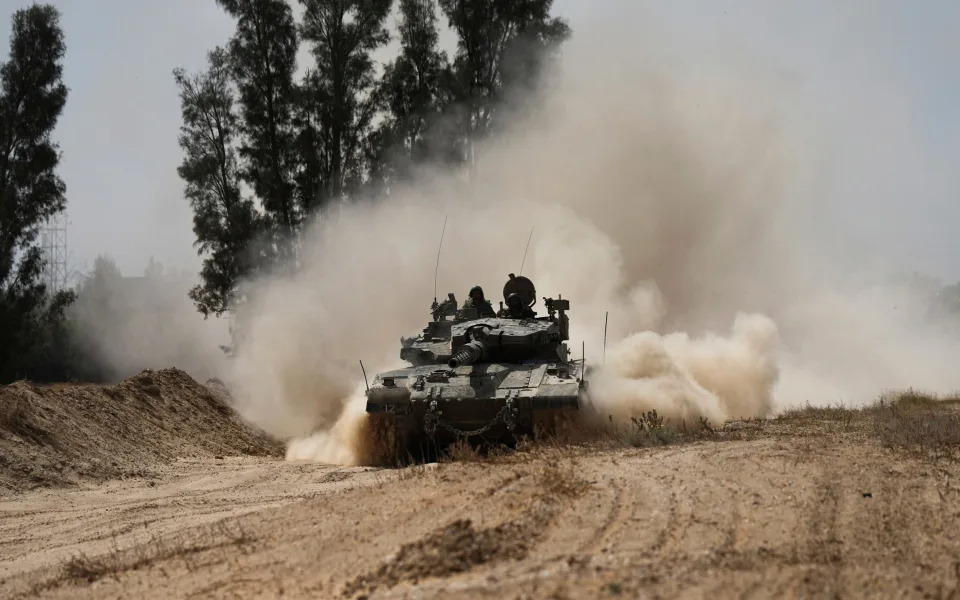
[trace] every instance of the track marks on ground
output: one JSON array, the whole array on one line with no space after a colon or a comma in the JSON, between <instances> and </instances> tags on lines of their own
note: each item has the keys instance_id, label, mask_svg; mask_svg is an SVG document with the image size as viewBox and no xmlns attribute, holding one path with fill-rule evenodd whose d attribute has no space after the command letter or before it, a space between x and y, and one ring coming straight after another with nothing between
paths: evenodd
<instances>
[{"instance_id":1,"label":"track marks on ground","mask_svg":"<svg viewBox=\"0 0 960 600\"><path fill-rule=\"evenodd\" d=\"M146 535L157 536L303 500L316 494L346 489L354 485L373 485L372 475L362 470L315 464L301 464L261 458L238 458L225 460L189 460L167 466L159 481L114 482L82 489L45 491L6 497L0 504L0 580L13 573L54 565L82 552L91 555L108 551L111 546L135 543Z\"/></svg>"}]
</instances>

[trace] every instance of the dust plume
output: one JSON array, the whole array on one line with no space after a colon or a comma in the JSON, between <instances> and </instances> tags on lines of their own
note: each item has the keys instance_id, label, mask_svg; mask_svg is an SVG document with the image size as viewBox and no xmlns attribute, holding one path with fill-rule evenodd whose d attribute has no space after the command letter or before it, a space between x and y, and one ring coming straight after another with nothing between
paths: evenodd
<instances>
[{"instance_id":1,"label":"dust plume","mask_svg":"<svg viewBox=\"0 0 960 600\"><path fill-rule=\"evenodd\" d=\"M807 200L816 193L809 123L790 117L789 86L755 66L698 69L665 61L654 53L581 34L570 43L557 73L527 106L537 110L501 116L500 133L481 146L475 179L468 183L457 173L425 168L416 181L384 200L366 199L340 209L305 232L301 272L250 282L250 302L238 313L246 332L233 363L230 382L240 411L269 432L291 441L287 457L355 464L364 462L363 361L367 374L399 366L399 336L412 336L427 322L434 293L434 263L444 217L449 218L438 274L438 297L452 290L461 303L472 285L480 284L495 303L508 273L518 271L531 226L536 229L523 272L535 282L539 297L561 295L571 300L571 347L577 355L583 342L588 362L598 363L604 346L604 314L610 314L605 363L592 384L591 412L623 418L654 408L671 418L722 420L766 415L797 402L867 401L886 388L907 385L948 386L960 383L942 352L957 345L914 327L917 310L889 311L894 292L850 285L822 252Z\"/></svg>"},{"instance_id":2,"label":"dust plume","mask_svg":"<svg viewBox=\"0 0 960 600\"><path fill-rule=\"evenodd\" d=\"M94 267L77 287L77 299L67 310L68 325L74 333L72 359L77 376L87 381L114 383L157 365L181 368L200 381L221 376L228 361L219 346L230 341L227 322L215 318L204 319L187 296L189 289L198 282L196 276L171 270L166 272L162 265L152 260L142 276L124 276L109 257L97 257Z\"/></svg>"},{"instance_id":3,"label":"dust plume","mask_svg":"<svg viewBox=\"0 0 960 600\"><path fill-rule=\"evenodd\" d=\"M685 333L674 333L662 336L652 331L635 332L609 349L609 359L591 379L590 403L584 408L588 416L601 423L609 417L622 423L643 412L653 409L673 422L693 422L702 417L713 423L721 423L729 419L765 416L773 407L772 391L779 374L774 358L777 336L776 325L766 316L738 314L728 338L713 333L694 338Z\"/></svg>"}]
</instances>

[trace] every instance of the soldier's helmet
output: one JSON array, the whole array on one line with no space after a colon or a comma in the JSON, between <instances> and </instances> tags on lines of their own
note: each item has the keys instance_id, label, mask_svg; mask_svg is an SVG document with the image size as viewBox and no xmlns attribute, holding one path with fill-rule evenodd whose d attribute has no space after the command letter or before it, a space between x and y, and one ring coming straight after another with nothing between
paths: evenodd
<instances>
[{"instance_id":1,"label":"soldier's helmet","mask_svg":"<svg viewBox=\"0 0 960 600\"><path fill-rule=\"evenodd\" d=\"M476 286L472 287L469 293L470 298L471 297L483 297L483 291L481 287L479 286Z\"/></svg>"},{"instance_id":2,"label":"soldier's helmet","mask_svg":"<svg viewBox=\"0 0 960 600\"><path fill-rule=\"evenodd\" d=\"M522 307L522 300L519 294L514 292L509 295L507 299L507 303L509 307L514 308L518 308Z\"/></svg>"}]
</instances>

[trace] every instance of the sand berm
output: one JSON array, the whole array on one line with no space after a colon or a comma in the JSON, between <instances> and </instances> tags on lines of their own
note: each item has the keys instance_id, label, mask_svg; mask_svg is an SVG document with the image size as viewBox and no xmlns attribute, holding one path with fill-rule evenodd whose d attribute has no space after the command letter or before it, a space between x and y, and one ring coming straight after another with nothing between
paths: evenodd
<instances>
[{"instance_id":1,"label":"sand berm","mask_svg":"<svg viewBox=\"0 0 960 600\"><path fill-rule=\"evenodd\" d=\"M283 444L243 421L229 405L225 390L214 381L200 384L183 371L172 369L146 370L114 386L84 385L45 386L22 382L0 387L0 493L46 487L147 476L152 466L182 458L237 456L283 456Z\"/></svg>"}]
</instances>

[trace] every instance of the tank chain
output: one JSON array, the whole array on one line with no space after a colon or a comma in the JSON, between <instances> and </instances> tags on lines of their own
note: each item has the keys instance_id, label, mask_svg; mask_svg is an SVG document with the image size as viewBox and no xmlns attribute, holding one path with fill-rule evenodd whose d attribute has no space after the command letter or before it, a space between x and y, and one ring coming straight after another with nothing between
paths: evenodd
<instances>
[{"instance_id":1,"label":"tank chain","mask_svg":"<svg viewBox=\"0 0 960 600\"><path fill-rule=\"evenodd\" d=\"M507 399L506 403L496 415L484 426L478 429L470 431L461 430L449 424L440 417L440 412L438 409L436 400L431 401L429 408L424 417L424 429L427 434L432 436L435 432L438 426L442 427L448 431L459 437L468 437L482 434L490 430L498 421L502 420L509 431L513 431L516 426L515 410L512 399Z\"/></svg>"}]
</instances>

